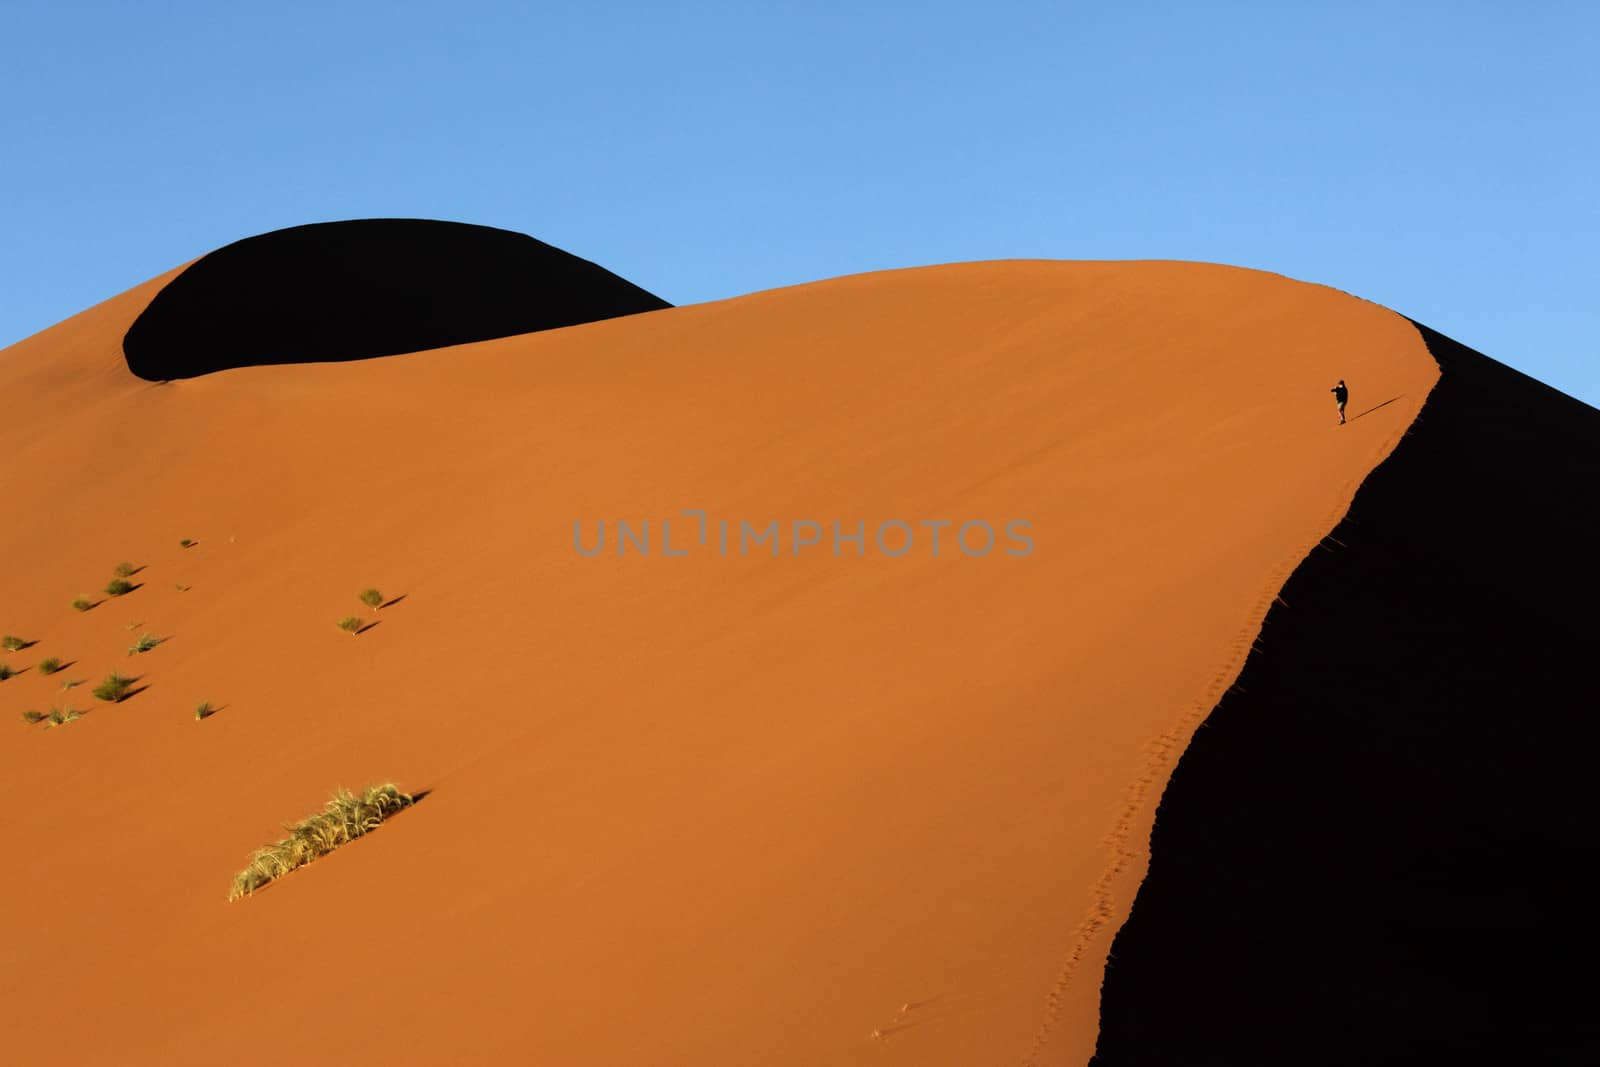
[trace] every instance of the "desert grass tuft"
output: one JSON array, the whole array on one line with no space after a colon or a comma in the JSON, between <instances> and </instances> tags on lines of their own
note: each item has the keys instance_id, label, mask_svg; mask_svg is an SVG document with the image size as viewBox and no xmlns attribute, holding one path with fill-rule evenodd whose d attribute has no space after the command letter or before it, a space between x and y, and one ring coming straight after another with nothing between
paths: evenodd
<instances>
[{"instance_id":1,"label":"desert grass tuft","mask_svg":"<svg viewBox=\"0 0 1600 1067\"><path fill-rule=\"evenodd\" d=\"M0 682L8 680L16 673L8 664L0 663Z\"/></svg>"},{"instance_id":2,"label":"desert grass tuft","mask_svg":"<svg viewBox=\"0 0 1600 1067\"><path fill-rule=\"evenodd\" d=\"M76 610L80 612L86 612L95 606L94 602L85 596L80 596L71 601L71 606Z\"/></svg>"},{"instance_id":3,"label":"desert grass tuft","mask_svg":"<svg viewBox=\"0 0 1600 1067\"><path fill-rule=\"evenodd\" d=\"M84 684L85 679L72 679L64 682L60 688L64 691L69 690L81 685Z\"/></svg>"},{"instance_id":4,"label":"desert grass tuft","mask_svg":"<svg viewBox=\"0 0 1600 1067\"><path fill-rule=\"evenodd\" d=\"M338 628L353 635L357 633L363 625L361 619L355 616L347 616L340 619L337 623Z\"/></svg>"},{"instance_id":5,"label":"desert grass tuft","mask_svg":"<svg viewBox=\"0 0 1600 1067\"><path fill-rule=\"evenodd\" d=\"M252 855L249 865L235 877L228 896L230 901L249 895L267 883L292 871L375 829L386 819L415 802L415 798L398 790L392 783L368 786L358 797L340 788L321 812L285 827L290 835L258 850Z\"/></svg>"},{"instance_id":6,"label":"desert grass tuft","mask_svg":"<svg viewBox=\"0 0 1600 1067\"><path fill-rule=\"evenodd\" d=\"M36 724L42 721L47 717L45 713L30 709L22 712L22 718L25 723L31 724Z\"/></svg>"},{"instance_id":7,"label":"desert grass tuft","mask_svg":"<svg viewBox=\"0 0 1600 1067\"><path fill-rule=\"evenodd\" d=\"M48 675L56 673L62 668L63 664L61 658L52 656L44 659L38 664L38 668L41 674Z\"/></svg>"},{"instance_id":8,"label":"desert grass tuft","mask_svg":"<svg viewBox=\"0 0 1600 1067\"><path fill-rule=\"evenodd\" d=\"M187 549L193 547L197 542L192 539L186 537L181 539L179 543L181 547Z\"/></svg>"},{"instance_id":9,"label":"desert grass tuft","mask_svg":"<svg viewBox=\"0 0 1600 1067\"><path fill-rule=\"evenodd\" d=\"M132 684L133 680L113 672L105 678L101 684L92 690L92 694L98 699L109 702L119 702L125 699Z\"/></svg>"},{"instance_id":10,"label":"desert grass tuft","mask_svg":"<svg viewBox=\"0 0 1600 1067\"><path fill-rule=\"evenodd\" d=\"M119 597L124 595L133 590L134 586L124 578L119 577L108 583L104 590L107 595L114 597Z\"/></svg>"},{"instance_id":11,"label":"desert grass tuft","mask_svg":"<svg viewBox=\"0 0 1600 1067\"><path fill-rule=\"evenodd\" d=\"M195 720L203 720L216 713L216 709L208 702L202 702L196 707Z\"/></svg>"},{"instance_id":12,"label":"desert grass tuft","mask_svg":"<svg viewBox=\"0 0 1600 1067\"><path fill-rule=\"evenodd\" d=\"M375 588L369 588L359 593L359 600L370 608L376 609L383 603L384 598L381 592Z\"/></svg>"},{"instance_id":13,"label":"desert grass tuft","mask_svg":"<svg viewBox=\"0 0 1600 1067\"><path fill-rule=\"evenodd\" d=\"M165 640L148 633L141 635L128 651L128 656L144 653L160 645Z\"/></svg>"},{"instance_id":14,"label":"desert grass tuft","mask_svg":"<svg viewBox=\"0 0 1600 1067\"><path fill-rule=\"evenodd\" d=\"M130 577L137 572L137 569L131 562L123 561L116 565L113 571L115 576L125 578Z\"/></svg>"},{"instance_id":15,"label":"desert grass tuft","mask_svg":"<svg viewBox=\"0 0 1600 1067\"><path fill-rule=\"evenodd\" d=\"M48 715L48 721L46 729L75 721L82 717L82 713L71 709L63 710L56 708L52 708Z\"/></svg>"},{"instance_id":16,"label":"desert grass tuft","mask_svg":"<svg viewBox=\"0 0 1600 1067\"><path fill-rule=\"evenodd\" d=\"M25 639L9 634L0 637L0 649L10 652L23 650L28 647L31 643Z\"/></svg>"}]
</instances>

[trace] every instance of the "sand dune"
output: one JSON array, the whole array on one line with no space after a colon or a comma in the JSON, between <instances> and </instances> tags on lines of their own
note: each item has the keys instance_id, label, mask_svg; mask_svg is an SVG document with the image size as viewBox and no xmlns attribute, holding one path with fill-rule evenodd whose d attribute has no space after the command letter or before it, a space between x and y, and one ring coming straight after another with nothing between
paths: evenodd
<instances>
[{"instance_id":1,"label":"sand dune","mask_svg":"<svg viewBox=\"0 0 1600 1067\"><path fill-rule=\"evenodd\" d=\"M0 887L0 1023L16 1062L730 1064L1083 1064L1093 1050L1104 956L1140 882L1156 797L1192 732L1234 680L1278 591L1405 433L1439 374L1409 321L1334 291L1245 270L1175 263L998 262L875 274L366 362L241 367L162 385L129 374L119 343L166 279L158 279L0 353L6 521L0 529L0 629L38 642L7 661L72 660L62 676L31 669L0 684L0 818L13 854ZM370 835L234 904L225 893L251 851L344 786L388 780L428 796ZM59 691L59 676L96 680L115 668L138 674L143 691L117 706ZM720 552L719 523L776 523L781 551ZM354 639L334 627L368 584L400 597ZM138 590L79 614L68 602L101 587L121 559L139 564ZM88 716L52 730L21 724L19 712L69 699ZM997 545L980 556L953 541L963 523L990 523ZM1343 376L1362 416L1339 428L1327 389ZM617 522L651 529L650 552L617 553ZM130 658L130 634L170 638Z\"/></svg>"}]
</instances>

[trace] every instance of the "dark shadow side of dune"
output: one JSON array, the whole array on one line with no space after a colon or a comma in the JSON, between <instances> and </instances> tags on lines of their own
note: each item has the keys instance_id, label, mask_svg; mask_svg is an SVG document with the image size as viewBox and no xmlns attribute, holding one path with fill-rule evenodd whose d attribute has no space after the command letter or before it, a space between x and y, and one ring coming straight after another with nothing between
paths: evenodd
<instances>
[{"instance_id":1,"label":"dark shadow side of dune","mask_svg":"<svg viewBox=\"0 0 1600 1067\"><path fill-rule=\"evenodd\" d=\"M218 370L258 365L359 360L558 328L669 307L668 303L597 265L522 234L477 225L416 219L365 219L304 225L247 238L203 256L165 286L128 330L122 343L130 371L140 378L155 381L188 378Z\"/></svg>"},{"instance_id":2,"label":"dark shadow side of dune","mask_svg":"<svg viewBox=\"0 0 1600 1067\"><path fill-rule=\"evenodd\" d=\"M1600 640L1590 616L1599 600L1600 412L1419 325L1442 373L1437 386L1397 450L1362 485L1344 522L1293 572L1235 686L1216 707L1177 765L1155 820L1149 873L1114 944L1104 981L1097 1065L1600 1063L1593 980L1596 900L1578 874L1598 859L1591 814L1600 714Z\"/></svg>"}]
</instances>

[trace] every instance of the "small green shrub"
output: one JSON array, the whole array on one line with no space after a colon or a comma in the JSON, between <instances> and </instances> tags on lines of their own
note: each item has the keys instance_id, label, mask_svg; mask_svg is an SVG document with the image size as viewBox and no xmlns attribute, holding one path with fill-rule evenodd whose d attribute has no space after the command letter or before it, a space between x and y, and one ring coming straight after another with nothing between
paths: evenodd
<instances>
[{"instance_id":1,"label":"small green shrub","mask_svg":"<svg viewBox=\"0 0 1600 1067\"><path fill-rule=\"evenodd\" d=\"M42 674L47 675L53 674L59 671L62 666L62 662L59 657L49 657L39 662L38 668Z\"/></svg>"},{"instance_id":2,"label":"small green shrub","mask_svg":"<svg viewBox=\"0 0 1600 1067\"><path fill-rule=\"evenodd\" d=\"M80 596L71 601L71 606L76 610L80 612L85 612L96 606L87 596Z\"/></svg>"},{"instance_id":3,"label":"small green shrub","mask_svg":"<svg viewBox=\"0 0 1600 1067\"><path fill-rule=\"evenodd\" d=\"M216 709L208 702L201 702L196 709L195 716L196 720L203 720L215 714Z\"/></svg>"},{"instance_id":4,"label":"small green shrub","mask_svg":"<svg viewBox=\"0 0 1600 1067\"><path fill-rule=\"evenodd\" d=\"M22 650L26 648L32 643L22 638L8 634L0 638L0 649L10 652Z\"/></svg>"},{"instance_id":5,"label":"small green shrub","mask_svg":"<svg viewBox=\"0 0 1600 1067\"><path fill-rule=\"evenodd\" d=\"M137 572L137 568L130 562L125 561L120 563L115 567L113 572L116 576L124 578L130 577Z\"/></svg>"},{"instance_id":6,"label":"small green shrub","mask_svg":"<svg viewBox=\"0 0 1600 1067\"><path fill-rule=\"evenodd\" d=\"M358 797L340 788L321 812L288 826L289 836L256 851L247 867L236 876L228 895L230 901L249 895L265 884L290 872L377 828L384 820L415 802L415 797L401 792L391 783L370 786Z\"/></svg>"},{"instance_id":7,"label":"small green shrub","mask_svg":"<svg viewBox=\"0 0 1600 1067\"><path fill-rule=\"evenodd\" d=\"M13 676L15 672L8 664L0 663L0 682L4 682Z\"/></svg>"},{"instance_id":8,"label":"small green shrub","mask_svg":"<svg viewBox=\"0 0 1600 1067\"><path fill-rule=\"evenodd\" d=\"M127 696L133 680L113 672L98 686L92 692L97 699L109 702L120 702Z\"/></svg>"},{"instance_id":9,"label":"small green shrub","mask_svg":"<svg viewBox=\"0 0 1600 1067\"><path fill-rule=\"evenodd\" d=\"M363 625L361 619L355 616L346 616L338 621L336 625L342 630L353 635L357 633Z\"/></svg>"},{"instance_id":10,"label":"small green shrub","mask_svg":"<svg viewBox=\"0 0 1600 1067\"><path fill-rule=\"evenodd\" d=\"M47 729L75 721L82 717L82 713L69 708L64 711L53 707L48 716Z\"/></svg>"},{"instance_id":11,"label":"small green shrub","mask_svg":"<svg viewBox=\"0 0 1600 1067\"><path fill-rule=\"evenodd\" d=\"M27 710L22 712L22 718L25 723L32 725L44 720L48 716L44 713L35 710Z\"/></svg>"},{"instance_id":12,"label":"small green shrub","mask_svg":"<svg viewBox=\"0 0 1600 1067\"><path fill-rule=\"evenodd\" d=\"M369 588L359 593L359 598L362 603L366 604L369 608L376 609L383 603L384 599L382 593L378 590L374 588Z\"/></svg>"},{"instance_id":13,"label":"small green shrub","mask_svg":"<svg viewBox=\"0 0 1600 1067\"><path fill-rule=\"evenodd\" d=\"M104 590L107 595L115 597L119 597L124 595L133 590L134 586L124 578L119 577L108 583Z\"/></svg>"},{"instance_id":14,"label":"small green shrub","mask_svg":"<svg viewBox=\"0 0 1600 1067\"><path fill-rule=\"evenodd\" d=\"M144 653L158 646L165 640L145 632L128 650L128 656Z\"/></svg>"}]
</instances>

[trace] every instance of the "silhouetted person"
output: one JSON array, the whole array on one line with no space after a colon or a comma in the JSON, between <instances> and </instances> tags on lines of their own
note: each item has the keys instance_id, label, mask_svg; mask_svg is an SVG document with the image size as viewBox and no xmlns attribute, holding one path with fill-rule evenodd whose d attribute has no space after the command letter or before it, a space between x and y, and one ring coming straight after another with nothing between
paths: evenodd
<instances>
[{"instance_id":1,"label":"silhouetted person","mask_svg":"<svg viewBox=\"0 0 1600 1067\"><path fill-rule=\"evenodd\" d=\"M1345 410L1348 398L1348 390L1343 379L1331 390L1336 401L1340 417L1339 421L1341 425L1345 423Z\"/></svg>"}]
</instances>

